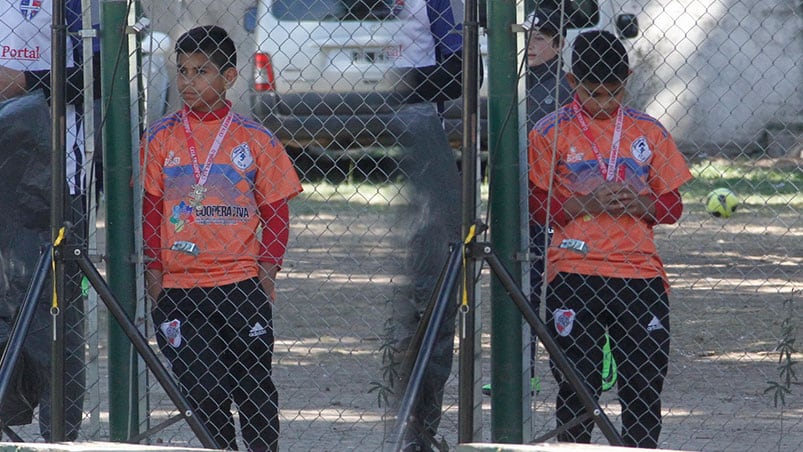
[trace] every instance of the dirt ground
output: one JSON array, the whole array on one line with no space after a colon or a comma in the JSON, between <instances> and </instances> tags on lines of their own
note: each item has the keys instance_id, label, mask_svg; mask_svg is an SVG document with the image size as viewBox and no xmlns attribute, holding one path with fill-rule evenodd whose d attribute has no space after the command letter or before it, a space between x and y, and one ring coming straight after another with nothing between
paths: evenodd
<instances>
[{"instance_id":1,"label":"dirt ground","mask_svg":"<svg viewBox=\"0 0 803 452\"><path fill-rule=\"evenodd\" d=\"M803 221L798 207L787 204L748 206L726 221L708 216L695 200L687 200L687 209L679 225L657 227L656 238L672 282L672 350L669 375L663 397L664 426L660 448L705 451L803 451L803 398L801 382L794 383L783 406L774 407L772 394L764 394L770 380L779 380L777 351L783 319L791 317L800 335L800 307L803 285ZM385 410L375 389L382 380L382 344L389 299L401 283L398 270L403 253L398 245L403 232L395 226L395 211L400 200L393 188L366 185L357 190L349 183L335 186L306 185L306 194L293 202L293 228L289 252L279 279L276 321L275 379L280 392L282 424L281 451L382 450ZM531 438L538 437L553 427L554 381L548 371L547 356L541 351L535 368L542 380L541 390L532 400ZM482 325L482 382L489 382L490 356L490 323L489 276L486 268L482 278L480 321ZM101 386L98 418L85 424L86 439L108 439L106 368L102 350L97 384ZM452 448L457 443L457 366L446 389L445 414L439 433ZM146 410L152 427L176 412L160 387L150 378ZM148 443L200 446L185 423L179 422L146 438ZM482 441L491 441L489 397L476 401L482 404ZM618 402L611 391L600 400L605 412L618 425ZM597 430L593 442L608 443ZM789 299L796 301L791 308L783 302ZM101 333L106 320L101 316Z\"/></svg>"},{"instance_id":2,"label":"dirt ground","mask_svg":"<svg viewBox=\"0 0 803 452\"><path fill-rule=\"evenodd\" d=\"M671 299L673 340L670 372L664 392L663 405L665 425L660 444L662 448L706 451L803 450L803 401L800 383L794 385L784 407L774 407L772 395L764 392L771 380L779 380L777 347L783 319L790 314L799 326L799 305L791 315L783 302L803 288L803 220L799 211L786 205L744 209L730 220L719 220L703 212L698 203L691 203L679 225L657 228L657 239L674 288ZM276 366L284 416L282 448L286 450L378 450L381 446L384 408L380 408L374 387L380 380L382 332L389 299L396 283L401 250L394 248L402 231L394 230L392 208L386 207L390 196L369 191L338 202L302 201L295 208L294 241L280 286ZM537 437L553 427L554 381L547 371L547 357L541 352L536 370L542 374L542 391L533 398L532 437ZM451 446L456 443L457 378L447 386L446 415L439 432ZM483 381L488 381L490 358L488 271L483 278ZM482 441L490 441L490 405L487 396L483 400ZM605 393L602 404L618 426L618 404L613 393ZM606 440L598 434L594 441L605 445Z\"/></svg>"}]
</instances>

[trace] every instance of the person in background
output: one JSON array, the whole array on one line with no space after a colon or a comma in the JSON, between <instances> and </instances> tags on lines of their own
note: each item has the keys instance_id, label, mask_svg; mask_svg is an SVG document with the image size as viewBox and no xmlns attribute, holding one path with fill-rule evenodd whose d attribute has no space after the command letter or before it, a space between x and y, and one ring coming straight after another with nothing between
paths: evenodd
<instances>
[{"instance_id":1,"label":"person in background","mask_svg":"<svg viewBox=\"0 0 803 452\"><path fill-rule=\"evenodd\" d=\"M389 394L389 410L395 415L405 391L414 362L409 358L419 350L412 350L410 344L437 286L438 278L448 259L450 244L459 243L461 222L461 182L456 161L442 123L443 102L461 96L462 40L462 2L445 0L409 0L396 3L392 13L402 22L402 28L396 38L400 51L394 63L398 99L394 119L389 126L401 150L399 166L405 175L404 192L408 205L398 220L398 227L405 232L403 273L408 279L391 300L388 337L393 352L389 362L382 362L394 370L385 373ZM451 373L454 348L455 323L457 304L454 298L448 305L443 321L438 327L430 360L425 369L419 393L400 447L403 451L429 451L441 446L436 436L441 419L444 387ZM395 416L388 416L388 426L395 425ZM393 448L392 444L386 440L386 448Z\"/></svg>"},{"instance_id":2,"label":"person in background","mask_svg":"<svg viewBox=\"0 0 803 452\"><path fill-rule=\"evenodd\" d=\"M560 56L563 49L568 27L567 14L562 14L560 10L537 9L527 15L522 26L526 33L525 41L526 45L527 67L526 79L527 97L527 131L531 130L537 121L567 103L571 98L571 90L563 68L564 61Z\"/></svg>"},{"instance_id":3,"label":"person in background","mask_svg":"<svg viewBox=\"0 0 803 452\"><path fill-rule=\"evenodd\" d=\"M237 404L242 436L248 451L277 451L279 436L278 393L272 379L273 331L273 310L276 277L281 265L289 235L289 200L302 191L299 179L281 143L263 126L234 112L225 95L238 76L236 47L226 31L218 26L201 26L187 31L176 41L178 88L184 107L151 125L143 139L141 153L144 174L143 237L145 245L147 294L153 305L152 313L158 342L195 411L221 448L237 450L234 418L230 411L233 402Z\"/></svg>"}]
</instances>

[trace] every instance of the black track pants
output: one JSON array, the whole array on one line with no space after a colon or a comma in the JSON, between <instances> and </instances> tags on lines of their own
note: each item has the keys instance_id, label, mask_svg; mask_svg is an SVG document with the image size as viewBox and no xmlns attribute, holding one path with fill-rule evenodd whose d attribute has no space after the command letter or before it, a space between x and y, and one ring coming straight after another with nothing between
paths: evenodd
<instances>
[{"instance_id":1,"label":"black track pants","mask_svg":"<svg viewBox=\"0 0 803 452\"><path fill-rule=\"evenodd\" d=\"M256 280L252 279L229 285L214 288L164 289L152 314L160 349L170 362L173 370L190 402L221 448L237 449L234 421L230 411L232 401L237 404L243 439L247 448L254 451L277 450L279 433L278 394L271 377L273 341L272 305Z\"/></svg>"},{"instance_id":2,"label":"black track pants","mask_svg":"<svg viewBox=\"0 0 803 452\"><path fill-rule=\"evenodd\" d=\"M561 273L549 284L546 305L546 322L548 329L597 398L601 394L601 366L606 327L611 339L612 351L618 366L617 392L622 406L622 435L626 446L656 449L661 429L661 407L660 396L667 371L670 341L668 296L662 278L644 279L624 279ZM559 385L556 407L557 424L563 425L583 414L584 408L571 385L553 365L553 372ZM593 421L587 420L558 436L559 441L590 442Z\"/></svg>"}]
</instances>

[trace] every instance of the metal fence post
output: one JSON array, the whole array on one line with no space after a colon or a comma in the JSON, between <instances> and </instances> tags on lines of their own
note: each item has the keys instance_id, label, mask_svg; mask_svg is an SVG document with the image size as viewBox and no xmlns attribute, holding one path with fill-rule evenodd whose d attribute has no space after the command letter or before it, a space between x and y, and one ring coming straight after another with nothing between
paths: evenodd
<instances>
[{"instance_id":1,"label":"metal fence post","mask_svg":"<svg viewBox=\"0 0 803 452\"><path fill-rule=\"evenodd\" d=\"M136 301L135 270L131 260L134 255L133 202L133 191L130 183L132 175L132 145L130 125L130 86L128 37L126 31L128 11L125 0L107 0L102 3L101 15L103 45L101 50L102 60L102 85L104 112L106 119L104 127L104 180L107 196L107 279L117 299L126 301L125 308L130 318L134 317ZM138 398L136 386L132 384L136 375L136 355L130 342L114 318L110 319L108 356L109 362L109 408L110 440L115 441L125 441L137 432L138 424L136 406Z\"/></svg>"},{"instance_id":2,"label":"metal fence post","mask_svg":"<svg viewBox=\"0 0 803 452\"><path fill-rule=\"evenodd\" d=\"M511 24L515 22L516 2L507 0L489 0L488 5L488 45L489 61L495 61L488 68L488 109L491 229L492 233L492 243L505 267L514 275L521 275L521 265L514 257L520 248L519 225L519 204L510 201L520 199L518 184L504 181L518 181L520 177L519 164L517 88L517 57L511 50L516 48L515 36L511 30ZM491 382L494 389L492 393L491 441L507 443L524 443L523 430L522 390L521 385L509 384L511 375L522 375L522 318L516 307L509 303L507 293L497 277L491 280Z\"/></svg>"}]
</instances>

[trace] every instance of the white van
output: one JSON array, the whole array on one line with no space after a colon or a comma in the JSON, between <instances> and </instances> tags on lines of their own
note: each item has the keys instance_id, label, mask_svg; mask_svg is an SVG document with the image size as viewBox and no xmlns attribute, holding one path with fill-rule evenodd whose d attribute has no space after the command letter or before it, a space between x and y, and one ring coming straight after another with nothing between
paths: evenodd
<instances>
[{"instance_id":1,"label":"white van","mask_svg":"<svg viewBox=\"0 0 803 452\"><path fill-rule=\"evenodd\" d=\"M387 101L394 88L384 80L386 72L391 69L395 35L401 27L391 12L395 0L260 0L250 20L246 19L247 29L252 27L256 42L255 65L252 87L252 112L255 117L278 135L287 146L300 148L311 147L335 151L361 147L392 144L394 137L387 136L386 125L393 112ZM624 37L633 37L637 32L634 15L621 14L613 7L613 0L578 0L574 3L581 13L583 27L569 31L567 46L580 31L590 29L609 29ZM461 142L461 101L450 101L445 112L446 129L451 142L458 147ZM480 127L486 131L486 99L481 98L482 119ZM488 54L484 36L479 36L483 58ZM483 132L482 144L488 143Z\"/></svg>"}]
</instances>

